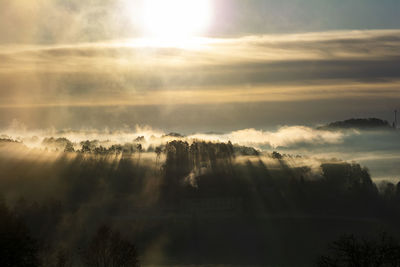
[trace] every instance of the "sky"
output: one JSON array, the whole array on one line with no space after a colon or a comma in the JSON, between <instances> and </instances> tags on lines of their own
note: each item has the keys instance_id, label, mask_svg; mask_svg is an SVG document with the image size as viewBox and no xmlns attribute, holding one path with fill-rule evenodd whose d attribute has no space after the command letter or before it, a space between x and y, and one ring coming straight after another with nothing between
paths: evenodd
<instances>
[{"instance_id":1,"label":"sky","mask_svg":"<svg viewBox=\"0 0 400 267\"><path fill-rule=\"evenodd\" d=\"M400 109L400 2L396 0L290 0L211 0L209 24L194 37L150 39L143 24L143 1L113 0L93 0L89 1L69 0L0 0L0 129L17 121L29 128L119 128L146 125L165 130L189 133L200 131L231 131L249 128L265 129L287 125L306 125L311 126L354 117L378 117L392 121L394 108ZM171 25L166 18L156 25ZM188 20L197 13L186 12ZM204 0L192 0L193 5ZM157 1L151 3L157 10ZM171 31L163 29L167 36Z\"/></svg>"}]
</instances>

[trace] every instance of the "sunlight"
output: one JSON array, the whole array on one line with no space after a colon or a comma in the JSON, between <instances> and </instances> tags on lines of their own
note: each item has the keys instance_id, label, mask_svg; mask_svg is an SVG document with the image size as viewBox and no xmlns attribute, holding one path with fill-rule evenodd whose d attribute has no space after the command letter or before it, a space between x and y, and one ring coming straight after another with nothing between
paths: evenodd
<instances>
[{"instance_id":1,"label":"sunlight","mask_svg":"<svg viewBox=\"0 0 400 267\"><path fill-rule=\"evenodd\" d=\"M145 36L157 39L163 42L178 42L204 33L207 28L210 24L212 15L212 8L210 0L157 0L144 0L142 23L143 31Z\"/></svg>"}]
</instances>

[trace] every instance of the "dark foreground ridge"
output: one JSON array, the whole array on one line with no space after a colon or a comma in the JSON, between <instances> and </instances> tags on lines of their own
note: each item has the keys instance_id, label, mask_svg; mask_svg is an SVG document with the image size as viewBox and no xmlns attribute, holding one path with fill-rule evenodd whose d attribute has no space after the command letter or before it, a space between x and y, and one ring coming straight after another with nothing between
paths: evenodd
<instances>
[{"instance_id":1,"label":"dark foreground ridge","mask_svg":"<svg viewBox=\"0 0 400 267\"><path fill-rule=\"evenodd\" d=\"M9 140L0 147L0 193L4 199L0 204L0 235L8 239L0 239L0 266L136 266L140 264L150 266L317 266L348 266L344 265L322 265L342 260L342 255L329 250L329 244L338 240L339 253L344 245L351 256L354 250L360 252L359 260L365 259L362 255L382 255L377 252L372 254L369 248L380 251L389 245L397 249L397 241L385 240L365 247L362 240L374 240L376 234L383 230L396 240L400 237L400 184L387 183L377 184L371 179L368 169L358 164L332 160L321 162L319 166L313 166L304 157L281 154L277 152L264 153L227 143L171 141L146 152L139 144L103 150L93 142L83 142L75 152L69 152L70 140L46 139L45 145L62 147L56 152L30 150ZM396 261L400 258L396 249L387 256ZM350 234L358 235L360 239L340 238ZM373 265L378 266L399 266L395 265Z\"/></svg>"}]
</instances>

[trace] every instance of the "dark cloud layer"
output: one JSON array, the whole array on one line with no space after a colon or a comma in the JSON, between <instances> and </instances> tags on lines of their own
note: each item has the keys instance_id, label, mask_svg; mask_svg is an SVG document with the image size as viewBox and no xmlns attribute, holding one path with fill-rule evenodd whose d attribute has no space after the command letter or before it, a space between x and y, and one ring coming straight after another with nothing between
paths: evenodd
<instances>
[{"instance_id":1,"label":"dark cloud layer","mask_svg":"<svg viewBox=\"0 0 400 267\"><path fill-rule=\"evenodd\" d=\"M4 60L0 64L0 79L2 99L1 106L57 105L152 105L193 103L279 101L293 101L345 97L354 97L365 98L378 96L383 98L398 97L398 83L400 76L400 31L390 31L357 31L261 36L254 36L231 39L205 39L175 47L155 45L140 39L99 43L84 43L71 45L21 46L4 46L0 55Z\"/></svg>"}]
</instances>

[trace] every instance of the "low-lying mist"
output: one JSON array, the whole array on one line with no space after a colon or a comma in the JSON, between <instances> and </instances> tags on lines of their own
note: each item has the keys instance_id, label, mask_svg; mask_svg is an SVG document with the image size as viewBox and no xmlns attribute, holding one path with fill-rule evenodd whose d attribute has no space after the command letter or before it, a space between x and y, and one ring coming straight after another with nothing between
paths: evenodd
<instances>
[{"instance_id":1,"label":"low-lying mist","mask_svg":"<svg viewBox=\"0 0 400 267\"><path fill-rule=\"evenodd\" d=\"M388 165L379 165L380 161L397 161L397 145L389 145L399 138L398 131L324 130L301 126L285 126L273 131L249 129L225 133L208 133L185 135L164 132L146 127L138 127L133 131L123 129L118 131L104 130L59 131L55 130L27 130L15 123L13 128L4 130L0 144L0 193L8 206L26 222L32 235L40 244L40 259L44 266L54 266L61 250L72 266L81 265L81 251L101 225L109 225L137 245L140 262L146 265L208 264L233 264L309 266L331 241L346 233L365 235L385 230L394 236L398 235L400 184L395 181L374 180L367 165L355 163L355 159L377 162L373 170L389 176L397 171Z\"/></svg>"},{"instance_id":2,"label":"low-lying mist","mask_svg":"<svg viewBox=\"0 0 400 267\"><path fill-rule=\"evenodd\" d=\"M400 168L397 163L400 159L400 141L400 132L392 129L333 129L315 128L301 125L293 126L280 126L270 130L260 130L252 128L237 130L229 132L197 132L186 134L165 131L148 126L137 126L133 128L126 126L119 129L106 129L89 128L77 130L66 129L60 130L54 128L44 129L28 129L24 124L14 120L10 126L2 129L0 138L18 140L28 147L41 150L46 149L52 151L63 151L66 144L62 141L58 142L52 139L66 138L71 142L74 149L79 150L82 142L89 141L96 145L108 148L113 145L124 145L129 144L134 145L139 142L143 147L143 149L152 151L156 147L169 141L177 139L191 143L194 139L215 142L226 142L230 141L236 145L253 147L262 152L269 152L276 150L291 154L297 154L311 158L328 160L333 158L359 162L368 167L371 172L373 179L397 181L399 177Z\"/></svg>"}]
</instances>

